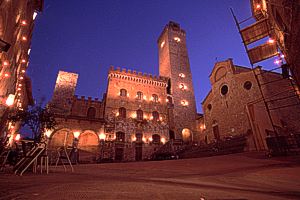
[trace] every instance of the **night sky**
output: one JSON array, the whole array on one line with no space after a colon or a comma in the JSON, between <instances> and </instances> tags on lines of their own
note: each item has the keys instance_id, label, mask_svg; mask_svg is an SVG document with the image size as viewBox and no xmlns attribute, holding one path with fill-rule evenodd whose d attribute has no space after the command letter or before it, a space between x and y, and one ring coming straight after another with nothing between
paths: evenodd
<instances>
[{"instance_id":1,"label":"night sky","mask_svg":"<svg viewBox=\"0 0 300 200\"><path fill-rule=\"evenodd\" d=\"M142 0L50 0L46 0L43 13L37 16L32 42L32 48L28 73L32 79L34 97L37 101L42 97L46 97L47 102L51 98L55 84L56 77L59 70L78 73L79 77L76 94L81 95L101 98L106 89L108 66L118 66L158 75L158 51L156 41L164 27L170 20L178 22L187 34L187 45L192 73L198 112L201 111L201 103L210 90L209 75L216 61L221 61L232 57L235 64L249 66L249 62L233 19L229 10L231 6L240 20L251 16L250 4L249 0Z\"/></svg>"}]
</instances>

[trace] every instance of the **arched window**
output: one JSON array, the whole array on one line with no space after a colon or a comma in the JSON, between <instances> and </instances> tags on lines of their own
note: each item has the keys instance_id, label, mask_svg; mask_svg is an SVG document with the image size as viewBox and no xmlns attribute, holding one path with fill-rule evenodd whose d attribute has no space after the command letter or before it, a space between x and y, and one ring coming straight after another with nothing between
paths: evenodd
<instances>
[{"instance_id":1,"label":"arched window","mask_svg":"<svg viewBox=\"0 0 300 200\"><path fill-rule=\"evenodd\" d=\"M157 111L153 111L152 114L153 119L154 121L158 121L159 119L159 113Z\"/></svg>"},{"instance_id":2,"label":"arched window","mask_svg":"<svg viewBox=\"0 0 300 200\"><path fill-rule=\"evenodd\" d=\"M87 117L90 118L95 118L96 114L96 109L93 107L89 107L87 111Z\"/></svg>"},{"instance_id":3,"label":"arched window","mask_svg":"<svg viewBox=\"0 0 300 200\"><path fill-rule=\"evenodd\" d=\"M126 118L126 109L124 107L120 107L119 110L119 116L122 118Z\"/></svg>"},{"instance_id":4,"label":"arched window","mask_svg":"<svg viewBox=\"0 0 300 200\"><path fill-rule=\"evenodd\" d=\"M158 95L154 94L152 94L152 98L153 102L158 102Z\"/></svg>"},{"instance_id":5,"label":"arched window","mask_svg":"<svg viewBox=\"0 0 300 200\"><path fill-rule=\"evenodd\" d=\"M139 110L137 110L136 114L137 112L137 120L143 120L143 112L140 108Z\"/></svg>"},{"instance_id":6,"label":"arched window","mask_svg":"<svg viewBox=\"0 0 300 200\"><path fill-rule=\"evenodd\" d=\"M138 100L142 100L143 98L143 93L140 91L138 91L137 94L137 98Z\"/></svg>"},{"instance_id":7,"label":"arched window","mask_svg":"<svg viewBox=\"0 0 300 200\"><path fill-rule=\"evenodd\" d=\"M117 132L116 135L116 141L124 142L125 140L125 133L121 132Z\"/></svg>"},{"instance_id":8,"label":"arched window","mask_svg":"<svg viewBox=\"0 0 300 200\"><path fill-rule=\"evenodd\" d=\"M153 134L155 135L152 135L152 142L155 144L159 144L160 143L160 139L161 139L160 135L157 134Z\"/></svg>"},{"instance_id":9,"label":"arched window","mask_svg":"<svg viewBox=\"0 0 300 200\"><path fill-rule=\"evenodd\" d=\"M120 96L125 97L127 96L127 90L125 89L121 89L120 92Z\"/></svg>"}]
</instances>

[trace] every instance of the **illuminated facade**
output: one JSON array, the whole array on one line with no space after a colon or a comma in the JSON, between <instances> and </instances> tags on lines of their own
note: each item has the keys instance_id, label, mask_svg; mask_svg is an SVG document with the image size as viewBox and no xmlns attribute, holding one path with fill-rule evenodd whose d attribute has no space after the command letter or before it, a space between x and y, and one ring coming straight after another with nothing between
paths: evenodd
<instances>
[{"instance_id":1,"label":"illuminated facade","mask_svg":"<svg viewBox=\"0 0 300 200\"><path fill-rule=\"evenodd\" d=\"M186 32L176 23L170 22L165 28L158 39L159 57L159 71L160 75L169 78L167 93L168 96L173 105L173 109L169 109L169 115L172 116L170 123L170 129L174 134L173 138L180 138L186 141L192 140L193 132L196 132L196 105L190 67L186 44Z\"/></svg>"},{"instance_id":2,"label":"illuminated facade","mask_svg":"<svg viewBox=\"0 0 300 200\"><path fill-rule=\"evenodd\" d=\"M201 123L202 116L197 116L192 81L185 40L185 33L177 23L169 22L163 31L158 41L160 68L160 76L155 76L135 71L111 67L108 73L108 79L107 90L102 100L82 97L78 98L74 94L77 83L78 75L73 73L63 72L59 72L52 100L49 105L56 114L59 125L50 138L49 148L55 149L57 147L64 145L72 145L74 137L78 137L79 141L80 156L80 160L123 160L128 161L149 159L154 152L158 150L166 143L170 141L184 141L189 142L193 140L193 134L196 135L200 129L196 129L196 122Z\"/></svg>"},{"instance_id":3,"label":"illuminated facade","mask_svg":"<svg viewBox=\"0 0 300 200\"><path fill-rule=\"evenodd\" d=\"M209 77L212 88L202 103L204 115L205 131L206 141L211 142L239 135L245 135L248 139L248 150L267 150L267 145L265 139L267 136L267 131L272 132L273 128L260 92L258 84L253 73L260 74L259 81L262 85L269 82L275 82L272 86L262 87L265 99L269 104L270 113L275 128L279 135L286 136L292 133L294 134L300 131L300 123L299 125L300 114L299 97L295 95L294 90L289 90L291 83L289 79L282 79L282 75L278 73L266 71L259 67L253 69L236 65L234 65L232 59L230 59L216 63ZM273 100L275 96L278 100ZM288 106L290 105L298 105L296 106Z\"/></svg>"},{"instance_id":4,"label":"illuminated facade","mask_svg":"<svg viewBox=\"0 0 300 200\"><path fill-rule=\"evenodd\" d=\"M33 101L31 91L31 80L26 74L26 68L27 70L30 51L31 40L34 24L34 20L36 17L38 12L42 11L43 4L43 0L33 0L11 1L5 0L7 1L0 1L0 101L0 137L2 137L7 127L7 116L10 108L26 109L28 104L33 104Z\"/></svg>"}]
</instances>

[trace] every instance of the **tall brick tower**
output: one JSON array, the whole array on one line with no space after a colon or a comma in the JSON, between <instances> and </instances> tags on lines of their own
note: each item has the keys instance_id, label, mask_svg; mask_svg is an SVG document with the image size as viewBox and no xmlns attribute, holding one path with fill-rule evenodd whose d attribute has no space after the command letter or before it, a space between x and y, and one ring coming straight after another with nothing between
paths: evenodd
<instances>
[{"instance_id":1,"label":"tall brick tower","mask_svg":"<svg viewBox=\"0 0 300 200\"><path fill-rule=\"evenodd\" d=\"M78 74L61 71L59 71L57 78L55 87L52 99L50 103L50 106L53 112L58 113L64 114L66 115L70 113L71 105L72 107L72 102L77 84Z\"/></svg>"},{"instance_id":2,"label":"tall brick tower","mask_svg":"<svg viewBox=\"0 0 300 200\"><path fill-rule=\"evenodd\" d=\"M196 127L196 106L192 78L186 44L186 35L185 30L181 29L180 25L174 22L169 22L165 27L158 40L159 58L159 72L160 76L164 76L170 78L167 92L169 96L169 102L171 99L173 104L172 109L170 116L172 116L170 120L171 128L175 133L175 138L178 139L182 138L185 141L189 141L193 139L193 133L195 133Z\"/></svg>"}]
</instances>

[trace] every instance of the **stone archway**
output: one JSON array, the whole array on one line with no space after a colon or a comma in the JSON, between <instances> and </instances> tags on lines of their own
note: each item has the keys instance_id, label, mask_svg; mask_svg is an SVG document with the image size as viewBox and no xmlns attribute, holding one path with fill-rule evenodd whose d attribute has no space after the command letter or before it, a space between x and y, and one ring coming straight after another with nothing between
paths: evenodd
<instances>
[{"instance_id":1,"label":"stone archway","mask_svg":"<svg viewBox=\"0 0 300 200\"><path fill-rule=\"evenodd\" d=\"M48 145L49 149L57 149L55 148L66 146L64 147L71 146L72 146L74 138L74 136L72 132L68 129L60 129L56 131L51 134L50 139Z\"/></svg>"},{"instance_id":2,"label":"stone archway","mask_svg":"<svg viewBox=\"0 0 300 200\"><path fill-rule=\"evenodd\" d=\"M192 133L190 129L186 128L185 127L182 131L182 138L184 142L188 142L192 140Z\"/></svg>"},{"instance_id":3,"label":"stone archway","mask_svg":"<svg viewBox=\"0 0 300 200\"><path fill-rule=\"evenodd\" d=\"M80 134L79 138L78 147L81 150L93 153L98 151L99 139L97 134L94 131L88 130Z\"/></svg>"}]
</instances>

